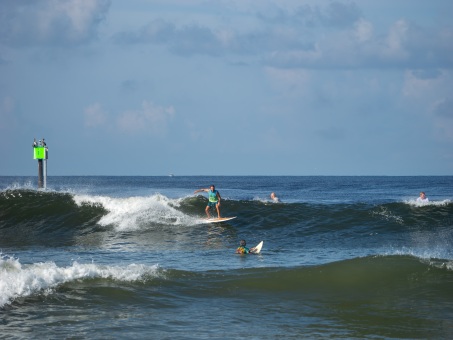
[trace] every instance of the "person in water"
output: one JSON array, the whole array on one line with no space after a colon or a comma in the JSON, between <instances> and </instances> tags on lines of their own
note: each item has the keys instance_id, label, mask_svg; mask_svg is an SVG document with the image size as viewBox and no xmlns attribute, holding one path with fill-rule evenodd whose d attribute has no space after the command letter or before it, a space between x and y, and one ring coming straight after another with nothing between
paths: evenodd
<instances>
[{"instance_id":1,"label":"person in water","mask_svg":"<svg viewBox=\"0 0 453 340\"><path fill-rule=\"evenodd\" d=\"M208 204L205 209L208 218L211 218L210 209L214 207L216 208L218 216L218 218L221 218L220 208L220 204L221 198L220 193L216 190L214 185L211 185L209 189L201 189L195 190L194 194L200 192L207 192L208 194L208 200L209 198Z\"/></svg>"},{"instance_id":2,"label":"person in water","mask_svg":"<svg viewBox=\"0 0 453 340\"><path fill-rule=\"evenodd\" d=\"M280 202L279 198L278 198L274 192L272 192L270 196L270 197L272 200L272 201L276 202Z\"/></svg>"},{"instance_id":3,"label":"person in water","mask_svg":"<svg viewBox=\"0 0 453 340\"><path fill-rule=\"evenodd\" d=\"M418 199L417 197L417 202L424 203L430 202L429 201L429 200L426 196L425 192L420 192Z\"/></svg>"},{"instance_id":4,"label":"person in water","mask_svg":"<svg viewBox=\"0 0 453 340\"><path fill-rule=\"evenodd\" d=\"M254 247L249 249L250 248L246 247L246 242L245 240L241 240L240 242L240 246L236 249L236 253L239 254L246 254L253 253L255 249Z\"/></svg>"}]
</instances>

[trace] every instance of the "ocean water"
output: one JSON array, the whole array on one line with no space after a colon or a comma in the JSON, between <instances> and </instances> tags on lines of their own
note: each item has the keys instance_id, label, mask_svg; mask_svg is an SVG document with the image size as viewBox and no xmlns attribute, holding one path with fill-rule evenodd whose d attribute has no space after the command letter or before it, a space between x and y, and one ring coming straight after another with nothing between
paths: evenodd
<instances>
[{"instance_id":1,"label":"ocean water","mask_svg":"<svg viewBox=\"0 0 453 340\"><path fill-rule=\"evenodd\" d=\"M207 176L141 177L49 177L47 190L37 190L36 177L0 177L0 338L9 339L45 338L50 339L73 338L233 339L243 337L254 339L339 339L452 339L453 332L453 177L211 177ZM206 193L193 194L195 189L206 188L214 183L222 196L222 215L238 218L221 224L200 224L207 201ZM235 250L242 238L251 247L264 239L263 251L258 255L236 255ZM430 200L426 205L415 202L420 191L425 191ZM282 201L276 204L268 198L274 191Z\"/></svg>"}]
</instances>

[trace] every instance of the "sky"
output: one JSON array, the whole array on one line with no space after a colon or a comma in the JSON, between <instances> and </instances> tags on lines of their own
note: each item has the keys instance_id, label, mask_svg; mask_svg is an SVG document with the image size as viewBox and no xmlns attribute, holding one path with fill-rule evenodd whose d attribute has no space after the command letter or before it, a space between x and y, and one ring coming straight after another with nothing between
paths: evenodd
<instances>
[{"instance_id":1,"label":"sky","mask_svg":"<svg viewBox=\"0 0 453 340\"><path fill-rule=\"evenodd\" d=\"M248 0L39 0L2 0L0 4L0 136L3 145L0 166L0 176L37 176L37 161L33 159L32 140L45 138L49 151L48 176L97 175L139 176L182 175L348 175L386 175L390 176L453 175L453 0L362 0L358 1Z\"/></svg>"}]
</instances>

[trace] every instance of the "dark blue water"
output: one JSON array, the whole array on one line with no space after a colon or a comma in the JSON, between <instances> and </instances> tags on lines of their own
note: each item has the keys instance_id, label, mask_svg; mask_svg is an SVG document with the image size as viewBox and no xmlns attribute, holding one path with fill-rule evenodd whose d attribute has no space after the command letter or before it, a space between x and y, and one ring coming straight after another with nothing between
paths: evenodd
<instances>
[{"instance_id":1,"label":"dark blue water","mask_svg":"<svg viewBox=\"0 0 453 340\"><path fill-rule=\"evenodd\" d=\"M236 338L244 336L255 338L450 338L453 333L453 177L174 177L48 177L48 190L37 190L36 177L0 177L0 337L27 338L31 337L58 338L74 337L113 338L147 337L158 338ZM238 216L233 221L217 224L200 224L207 201L206 195L193 193L195 189L206 188L213 183L222 195L222 216ZM251 246L265 240L261 255L235 255L235 249L242 238ZM417 203L419 191L426 191L429 203ZM282 202L276 204L268 197L274 191Z\"/></svg>"}]
</instances>

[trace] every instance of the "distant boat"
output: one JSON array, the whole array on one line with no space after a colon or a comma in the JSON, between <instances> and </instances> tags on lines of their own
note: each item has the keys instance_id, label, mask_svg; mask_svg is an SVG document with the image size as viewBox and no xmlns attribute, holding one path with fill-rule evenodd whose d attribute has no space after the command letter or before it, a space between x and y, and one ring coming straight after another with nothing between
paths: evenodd
<instances>
[{"instance_id":1,"label":"distant boat","mask_svg":"<svg viewBox=\"0 0 453 340\"><path fill-rule=\"evenodd\" d=\"M169 174L169 177L174 177L174 174Z\"/></svg>"}]
</instances>

